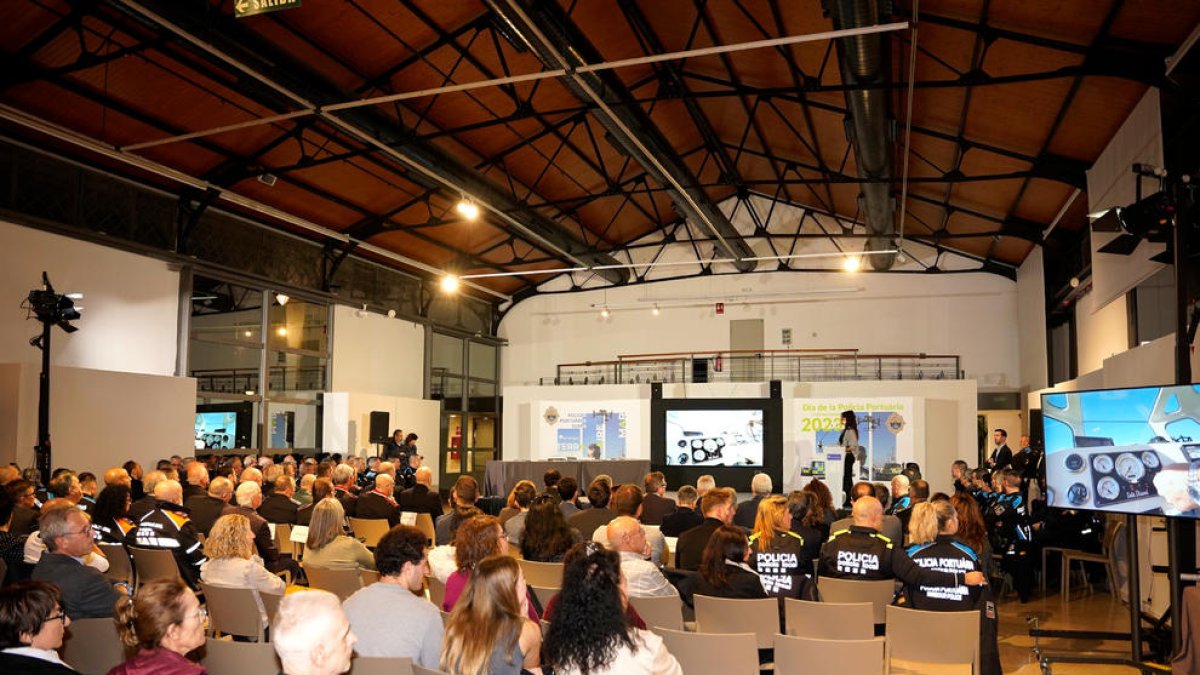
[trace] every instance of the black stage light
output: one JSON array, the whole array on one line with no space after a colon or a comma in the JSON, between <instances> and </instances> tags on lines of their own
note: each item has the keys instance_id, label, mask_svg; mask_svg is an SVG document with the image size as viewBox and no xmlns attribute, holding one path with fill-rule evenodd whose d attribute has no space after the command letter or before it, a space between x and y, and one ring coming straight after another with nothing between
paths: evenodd
<instances>
[{"instance_id":1,"label":"black stage light","mask_svg":"<svg viewBox=\"0 0 1200 675\"><path fill-rule=\"evenodd\" d=\"M1109 214L1114 214L1122 233L1099 249L1099 252L1123 255L1131 255L1143 240L1158 243L1165 243L1169 241L1176 212L1176 205L1166 193L1159 191L1127 207L1119 207L1111 210Z\"/></svg>"}]
</instances>

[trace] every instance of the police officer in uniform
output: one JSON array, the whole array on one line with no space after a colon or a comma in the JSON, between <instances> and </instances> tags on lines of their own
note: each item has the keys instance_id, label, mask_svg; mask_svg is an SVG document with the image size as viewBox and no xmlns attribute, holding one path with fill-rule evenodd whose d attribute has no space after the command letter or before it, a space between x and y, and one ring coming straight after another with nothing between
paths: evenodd
<instances>
[{"instance_id":1,"label":"police officer in uniform","mask_svg":"<svg viewBox=\"0 0 1200 675\"><path fill-rule=\"evenodd\" d=\"M991 531L993 551L1003 553L1002 568L1013 576L1014 586L1022 603L1027 602L1032 591L1034 570L1031 542L1031 527L1025 499L1021 492L1021 474L1012 468L1002 471L1001 483L1003 491L994 498L991 509Z\"/></svg>"},{"instance_id":2,"label":"police officer in uniform","mask_svg":"<svg viewBox=\"0 0 1200 675\"><path fill-rule=\"evenodd\" d=\"M957 513L949 501L917 504L913 510L910 533L913 543L907 549L908 556L920 567L947 573L982 572L982 567L978 555L971 547L955 538L958 527ZM981 674L986 675L998 675L1002 674L997 645L997 617L996 606L988 588L921 583L904 585L907 603L915 609L929 611L980 611L980 644Z\"/></svg>"},{"instance_id":3,"label":"police officer in uniform","mask_svg":"<svg viewBox=\"0 0 1200 675\"><path fill-rule=\"evenodd\" d=\"M759 504L754 530L749 538L751 554L748 563L759 575L762 586L768 595L781 598L788 597L815 600L815 593L808 575L811 569L811 558L807 552L803 536L791 530L792 518L788 505L788 498L781 495L773 495L764 498Z\"/></svg>"},{"instance_id":4,"label":"police officer in uniform","mask_svg":"<svg viewBox=\"0 0 1200 675\"><path fill-rule=\"evenodd\" d=\"M179 482L170 479L158 482L154 490L155 506L138 520L136 527L129 532L125 544L142 548L170 550L173 554L182 577L193 589L197 588L200 580L200 566L207 561L195 527L190 521L188 509L182 505L182 488Z\"/></svg>"},{"instance_id":5,"label":"police officer in uniform","mask_svg":"<svg viewBox=\"0 0 1200 675\"><path fill-rule=\"evenodd\" d=\"M854 524L847 529L833 532L820 553L820 575L846 579L877 580L897 578L909 584L952 586L966 585L973 586L986 584L986 577L980 572L943 572L919 567L894 541L878 532L883 518L883 509L878 499L864 496L855 501L852 514Z\"/></svg>"}]
</instances>

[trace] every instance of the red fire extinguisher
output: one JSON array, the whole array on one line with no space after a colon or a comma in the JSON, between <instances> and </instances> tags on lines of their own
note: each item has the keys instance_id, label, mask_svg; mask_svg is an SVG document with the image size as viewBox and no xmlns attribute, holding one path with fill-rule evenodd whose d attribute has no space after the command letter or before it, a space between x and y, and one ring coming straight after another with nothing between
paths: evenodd
<instances>
[{"instance_id":1,"label":"red fire extinguisher","mask_svg":"<svg viewBox=\"0 0 1200 675\"><path fill-rule=\"evenodd\" d=\"M717 354L714 360L714 371L721 372L723 367L723 358L721 354Z\"/></svg>"}]
</instances>

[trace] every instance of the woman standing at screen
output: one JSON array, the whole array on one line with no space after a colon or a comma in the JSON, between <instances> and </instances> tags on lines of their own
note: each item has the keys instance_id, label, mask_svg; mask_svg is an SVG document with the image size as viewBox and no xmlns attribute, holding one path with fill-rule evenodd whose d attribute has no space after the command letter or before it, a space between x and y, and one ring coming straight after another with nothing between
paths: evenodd
<instances>
[{"instance_id":1,"label":"woman standing at screen","mask_svg":"<svg viewBox=\"0 0 1200 675\"><path fill-rule=\"evenodd\" d=\"M842 483L842 487L844 495L843 504L847 507L851 506L850 496L855 477L854 467L858 445L857 421L854 411L849 410L841 412L841 419L843 427L837 443L842 447L844 456L844 465Z\"/></svg>"}]
</instances>

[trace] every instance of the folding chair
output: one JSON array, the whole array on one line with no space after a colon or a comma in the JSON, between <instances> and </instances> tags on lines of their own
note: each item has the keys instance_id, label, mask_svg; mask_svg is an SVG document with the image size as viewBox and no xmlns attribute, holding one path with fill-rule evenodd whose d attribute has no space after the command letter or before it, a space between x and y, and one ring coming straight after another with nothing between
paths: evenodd
<instances>
[{"instance_id":1,"label":"folding chair","mask_svg":"<svg viewBox=\"0 0 1200 675\"><path fill-rule=\"evenodd\" d=\"M116 624L112 618L75 619L67 629L61 652L62 659L84 675L106 675L109 670L122 663L126 657L126 649L118 636Z\"/></svg>"},{"instance_id":2,"label":"folding chair","mask_svg":"<svg viewBox=\"0 0 1200 675\"><path fill-rule=\"evenodd\" d=\"M411 658L405 657L374 657L354 656L349 675L413 675L413 664Z\"/></svg>"},{"instance_id":3,"label":"folding chair","mask_svg":"<svg viewBox=\"0 0 1200 675\"><path fill-rule=\"evenodd\" d=\"M980 673L980 613L974 610L957 612L925 611L889 606L886 610L885 672L891 673L894 659L927 664L956 664L964 666L966 672ZM911 672L923 672L920 668Z\"/></svg>"},{"instance_id":4,"label":"folding chair","mask_svg":"<svg viewBox=\"0 0 1200 675\"><path fill-rule=\"evenodd\" d=\"M302 565L309 582L310 587L331 592L338 596L343 601L363 587L361 575L357 569L334 569Z\"/></svg>"},{"instance_id":5,"label":"folding chair","mask_svg":"<svg viewBox=\"0 0 1200 675\"><path fill-rule=\"evenodd\" d=\"M869 640L874 637L874 609L871 603L848 603L816 602L787 598L785 602L785 622L788 635L825 640Z\"/></svg>"},{"instance_id":6,"label":"folding chair","mask_svg":"<svg viewBox=\"0 0 1200 675\"><path fill-rule=\"evenodd\" d=\"M679 631L684 630L681 598L677 595L661 596L630 597L629 602L646 623L647 627L653 630L659 627Z\"/></svg>"},{"instance_id":7,"label":"folding chair","mask_svg":"<svg viewBox=\"0 0 1200 675\"><path fill-rule=\"evenodd\" d=\"M777 673L798 673L802 672L825 673L853 673L857 675L881 675L884 671L884 639L838 640L779 635L775 639L775 667Z\"/></svg>"},{"instance_id":8,"label":"folding chair","mask_svg":"<svg viewBox=\"0 0 1200 675\"><path fill-rule=\"evenodd\" d=\"M756 635L758 649L768 649L773 646L774 638L780 631L778 605L778 599L773 597L757 599L734 599L701 595L697 594L694 598L696 622L696 632L710 634L736 634L752 632Z\"/></svg>"},{"instance_id":9,"label":"folding chair","mask_svg":"<svg viewBox=\"0 0 1200 675\"><path fill-rule=\"evenodd\" d=\"M351 517L348 520L355 537L359 539L369 548L375 548L379 541L390 529L389 521L385 519L363 519Z\"/></svg>"},{"instance_id":10,"label":"folding chair","mask_svg":"<svg viewBox=\"0 0 1200 675\"><path fill-rule=\"evenodd\" d=\"M667 649L678 661L685 675L699 675L707 673L718 673L722 675L758 675L759 666L756 636L752 633L732 634L714 634L694 633L658 628L655 632L661 636Z\"/></svg>"},{"instance_id":11,"label":"folding chair","mask_svg":"<svg viewBox=\"0 0 1200 675\"><path fill-rule=\"evenodd\" d=\"M109 563L109 569L103 575L114 582L122 582L128 584L131 588L135 586L135 576L132 562L129 553L123 544L115 543L104 543L98 542L96 545L105 556Z\"/></svg>"},{"instance_id":12,"label":"folding chair","mask_svg":"<svg viewBox=\"0 0 1200 675\"><path fill-rule=\"evenodd\" d=\"M180 577L180 572L172 551L167 549L149 549L131 546L129 548L136 573L138 588L148 582L157 579L171 579Z\"/></svg>"},{"instance_id":13,"label":"folding chair","mask_svg":"<svg viewBox=\"0 0 1200 675\"><path fill-rule=\"evenodd\" d=\"M885 622L885 608L890 605L895 594L895 580L863 580L841 579L830 577L819 577L817 584L819 594L822 602L849 603L870 602L873 606L873 615L874 623L881 624Z\"/></svg>"},{"instance_id":14,"label":"folding chair","mask_svg":"<svg viewBox=\"0 0 1200 675\"><path fill-rule=\"evenodd\" d=\"M204 653L200 661L210 675L240 675L277 673L282 669L272 645L266 642L250 643L210 638L205 641Z\"/></svg>"},{"instance_id":15,"label":"folding chair","mask_svg":"<svg viewBox=\"0 0 1200 675\"><path fill-rule=\"evenodd\" d=\"M224 586L201 582L200 586L205 598L209 619L209 631L215 637L225 634L251 638L261 642L266 641L266 626L263 621L254 589Z\"/></svg>"},{"instance_id":16,"label":"folding chair","mask_svg":"<svg viewBox=\"0 0 1200 675\"><path fill-rule=\"evenodd\" d=\"M522 559L518 561L528 585L548 589L561 589L564 565L560 563L546 563L530 561Z\"/></svg>"}]
</instances>

